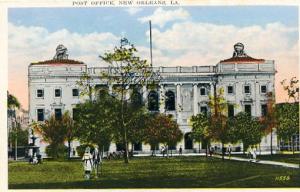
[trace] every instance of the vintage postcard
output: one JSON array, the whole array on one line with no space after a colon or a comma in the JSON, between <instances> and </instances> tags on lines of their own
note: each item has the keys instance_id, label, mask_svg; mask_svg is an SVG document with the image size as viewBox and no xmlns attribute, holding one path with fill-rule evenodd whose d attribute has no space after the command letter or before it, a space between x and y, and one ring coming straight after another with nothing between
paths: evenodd
<instances>
[{"instance_id":1,"label":"vintage postcard","mask_svg":"<svg viewBox=\"0 0 300 192\"><path fill-rule=\"evenodd\" d=\"M23 1L1 1L1 83L1 97L2 143L1 162L3 190L40 190L53 189L66 190L86 189L178 191L185 190L240 190L253 191L270 190L297 191L300 187L299 80L299 5L293 1L286 4L275 2L244 2L234 1L230 4L218 1L142 0L117 0Z\"/></svg>"}]
</instances>

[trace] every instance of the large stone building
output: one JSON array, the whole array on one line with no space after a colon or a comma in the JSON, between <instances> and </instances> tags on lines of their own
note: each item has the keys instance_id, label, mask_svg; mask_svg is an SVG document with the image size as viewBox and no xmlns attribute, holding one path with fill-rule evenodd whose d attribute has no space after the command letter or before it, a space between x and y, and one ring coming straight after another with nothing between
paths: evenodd
<instances>
[{"instance_id":1,"label":"large stone building","mask_svg":"<svg viewBox=\"0 0 300 192\"><path fill-rule=\"evenodd\" d=\"M209 95L213 93L215 82L217 88L224 88L226 100L231 104L228 108L228 115L232 116L242 111L246 111L253 116L260 116L266 113L267 92L274 92L275 65L273 60L255 59L245 54L243 44L239 43L234 45L234 53L232 57L225 60L221 60L217 65L181 67L183 66L171 67L154 67L154 71L159 71L162 79L157 90L148 90L146 86L142 87L140 91L144 101L156 101L147 103L149 110L156 110L162 113L171 114L178 123L184 135L184 139L176 146L177 150L181 145L185 152L192 152L202 148L201 144L195 143L190 139L191 128L188 122L191 116L201 112L205 112L209 111L208 105ZM61 44L57 49L57 53L54 59L30 64L28 70L29 100L30 121L43 121L53 114L60 116L66 109L72 113L76 105L88 98L80 97L80 88L76 82L80 79L81 75L86 72L93 77L89 84L92 86L108 86L98 78L100 72L105 71L109 72L111 69L107 67L96 67L88 68L86 63L73 60L67 58L66 50ZM147 145L135 144L133 150L141 152L149 152L151 147ZM270 146L270 134L262 139L260 146L263 151ZM46 144L39 139L37 141L41 147L41 153L43 154ZM275 134L273 137L274 150L278 144ZM109 151L116 151L116 144L111 144ZM113 92L113 85L108 85L109 92ZM74 141L73 149L80 143ZM167 98L162 102L158 101Z\"/></svg>"}]
</instances>

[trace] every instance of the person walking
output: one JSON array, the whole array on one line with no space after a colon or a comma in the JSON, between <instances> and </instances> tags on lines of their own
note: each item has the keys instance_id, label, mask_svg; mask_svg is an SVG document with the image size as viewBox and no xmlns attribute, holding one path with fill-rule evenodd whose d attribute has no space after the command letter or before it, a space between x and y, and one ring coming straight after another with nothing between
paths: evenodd
<instances>
[{"instance_id":1,"label":"person walking","mask_svg":"<svg viewBox=\"0 0 300 192\"><path fill-rule=\"evenodd\" d=\"M161 151L163 155L164 158L165 152L165 148L166 147L162 146Z\"/></svg>"},{"instance_id":2,"label":"person walking","mask_svg":"<svg viewBox=\"0 0 300 192\"><path fill-rule=\"evenodd\" d=\"M249 158L249 163L252 159L252 155L253 151L252 152L252 148L251 145L248 149L248 150L247 154Z\"/></svg>"},{"instance_id":3,"label":"person walking","mask_svg":"<svg viewBox=\"0 0 300 192\"><path fill-rule=\"evenodd\" d=\"M85 152L82 159L84 168L85 175L85 179L90 179L91 177L92 165L93 167L92 158L93 158L90 152L90 147L87 147L85 150Z\"/></svg>"},{"instance_id":4,"label":"person walking","mask_svg":"<svg viewBox=\"0 0 300 192\"><path fill-rule=\"evenodd\" d=\"M231 154L232 150L231 145L229 145L227 150L228 150L229 161L231 158Z\"/></svg>"},{"instance_id":5,"label":"person walking","mask_svg":"<svg viewBox=\"0 0 300 192\"><path fill-rule=\"evenodd\" d=\"M253 155L254 162L257 162L256 157L257 159L256 148L254 146L253 150L252 154L253 153L252 157Z\"/></svg>"},{"instance_id":6,"label":"person walking","mask_svg":"<svg viewBox=\"0 0 300 192\"><path fill-rule=\"evenodd\" d=\"M180 146L179 151L179 155L182 156L182 146Z\"/></svg>"},{"instance_id":7,"label":"person walking","mask_svg":"<svg viewBox=\"0 0 300 192\"><path fill-rule=\"evenodd\" d=\"M93 163L95 171L95 177L98 178L98 173L99 173L98 169L99 171L99 166L101 166L102 160L101 156L97 147L96 147L93 152Z\"/></svg>"}]
</instances>

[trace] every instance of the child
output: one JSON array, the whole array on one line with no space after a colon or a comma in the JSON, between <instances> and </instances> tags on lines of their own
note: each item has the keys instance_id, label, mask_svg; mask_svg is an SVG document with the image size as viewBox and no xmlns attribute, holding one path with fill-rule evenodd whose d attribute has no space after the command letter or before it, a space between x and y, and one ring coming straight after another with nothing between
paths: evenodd
<instances>
[{"instance_id":1,"label":"child","mask_svg":"<svg viewBox=\"0 0 300 192\"><path fill-rule=\"evenodd\" d=\"M88 146L85 150L85 152L82 159L83 161L84 169L85 173L85 177L86 179L90 179L91 175L92 167L93 166L92 162L92 158L93 158L90 152L90 148Z\"/></svg>"}]
</instances>

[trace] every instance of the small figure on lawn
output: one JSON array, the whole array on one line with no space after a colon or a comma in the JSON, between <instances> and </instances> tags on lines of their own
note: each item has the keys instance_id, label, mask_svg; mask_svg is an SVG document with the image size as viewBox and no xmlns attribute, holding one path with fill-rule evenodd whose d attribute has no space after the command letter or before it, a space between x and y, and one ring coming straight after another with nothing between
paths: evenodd
<instances>
[{"instance_id":1,"label":"small figure on lawn","mask_svg":"<svg viewBox=\"0 0 300 192\"><path fill-rule=\"evenodd\" d=\"M214 152L214 147L211 146L209 149L209 154L211 158Z\"/></svg>"},{"instance_id":2,"label":"small figure on lawn","mask_svg":"<svg viewBox=\"0 0 300 192\"><path fill-rule=\"evenodd\" d=\"M162 145L161 152L163 154L163 158L165 154L165 147L163 146Z\"/></svg>"},{"instance_id":3,"label":"small figure on lawn","mask_svg":"<svg viewBox=\"0 0 300 192\"><path fill-rule=\"evenodd\" d=\"M85 150L85 152L82 159L85 173L85 179L90 179L91 175L91 173L93 165L92 160L93 158L90 152L90 147L87 147Z\"/></svg>"},{"instance_id":4,"label":"small figure on lawn","mask_svg":"<svg viewBox=\"0 0 300 192\"><path fill-rule=\"evenodd\" d=\"M254 146L252 153L252 157L253 155L254 162L258 162L257 161L256 157L257 159L256 148Z\"/></svg>"},{"instance_id":5,"label":"small figure on lawn","mask_svg":"<svg viewBox=\"0 0 300 192\"><path fill-rule=\"evenodd\" d=\"M182 155L182 146L180 146L179 151L179 155Z\"/></svg>"},{"instance_id":6,"label":"small figure on lawn","mask_svg":"<svg viewBox=\"0 0 300 192\"><path fill-rule=\"evenodd\" d=\"M249 163L252 159L252 155L253 153L251 145L248 149L247 155L249 158Z\"/></svg>"},{"instance_id":7,"label":"small figure on lawn","mask_svg":"<svg viewBox=\"0 0 300 192\"><path fill-rule=\"evenodd\" d=\"M231 158L231 154L232 150L231 145L229 145L227 151L228 149L228 154L230 160Z\"/></svg>"},{"instance_id":8,"label":"small figure on lawn","mask_svg":"<svg viewBox=\"0 0 300 192\"><path fill-rule=\"evenodd\" d=\"M32 161L32 164L38 164L38 159L36 153L34 153Z\"/></svg>"},{"instance_id":9,"label":"small figure on lawn","mask_svg":"<svg viewBox=\"0 0 300 192\"><path fill-rule=\"evenodd\" d=\"M95 177L98 178L99 168L99 164L101 169L101 167L102 161L101 156L97 147L94 149L93 156L93 163L95 171Z\"/></svg>"}]
</instances>

